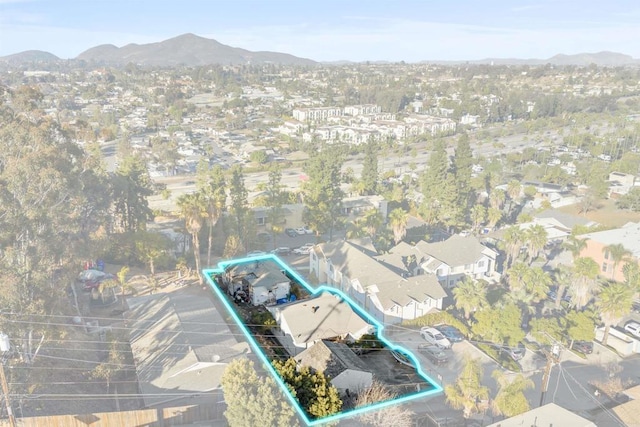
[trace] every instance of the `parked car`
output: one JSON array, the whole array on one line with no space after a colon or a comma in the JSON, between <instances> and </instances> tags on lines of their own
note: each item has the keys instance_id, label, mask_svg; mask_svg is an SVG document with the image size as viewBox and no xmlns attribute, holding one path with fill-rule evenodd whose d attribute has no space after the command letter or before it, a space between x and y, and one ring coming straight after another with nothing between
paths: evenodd
<instances>
[{"instance_id":1,"label":"parked car","mask_svg":"<svg viewBox=\"0 0 640 427\"><path fill-rule=\"evenodd\" d=\"M464 335L456 328L450 325L439 325L434 327L443 334L447 339L453 343L460 342L465 339Z\"/></svg>"},{"instance_id":2,"label":"parked car","mask_svg":"<svg viewBox=\"0 0 640 427\"><path fill-rule=\"evenodd\" d=\"M304 227L298 227L300 228L296 228L295 230L298 235L305 235L306 233L306 231Z\"/></svg>"},{"instance_id":3,"label":"parked car","mask_svg":"<svg viewBox=\"0 0 640 427\"><path fill-rule=\"evenodd\" d=\"M287 247L279 247L271 251L271 253L279 255L289 255L291 252L291 248Z\"/></svg>"},{"instance_id":4,"label":"parked car","mask_svg":"<svg viewBox=\"0 0 640 427\"><path fill-rule=\"evenodd\" d=\"M305 225L303 228L305 230L305 234L314 234L314 232L310 227Z\"/></svg>"},{"instance_id":5,"label":"parked car","mask_svg":"<svg viewBox=\"0 0 640 427\"><path fill-rule=\"evenodd\" d=\"M518 345L514 347L506 346L502 347L502 351L508 354L513 360L518 361L522 359L525 355L526 351L526 348L523 343L519 343Z\"/></svg>"},{"instance_id":6,"label":"parked car","mask_svg":"<svg viewBox=\"0 0 640 427\"><path fill-rule=\"evenodd\" d=\"M413 363L411 361L408 356L401 352L396 350L391 350L392 355L398 362L408 366L413 367Z\"/></svg>"},{"instance_id":7,"label":"parked car","mask_svg":"<svg viewBox=\"0 0 640 427\"><path fill-rule=\"evenodd\" d=\"M252 257L264 255L267 255L267 253L263 251L259 250L254 250L249 252L245 255L248 257Z\"/></svg>"},{"instance_id":8,"label":"parked car","mask_svg":"<svg viewBox=\"0 0 640 427\"><path fill-rule=\"evenodd\" d=\"M293 250L293 253L303 255L309 254L311 251L314 245L310 243L308 243Z\"/></svg>"},{"instance_id":9,"label":"parked car","mask_svg":"<svg viewBox=\"0 0 640 427\"><path fill-rule=\"evenodd\" d=\"M419 352L424 355L433 363L437 365L442 365L448 363L448 357L446 353L439 347L435 345L425 344L421 344L418 348Z\"/></svg>"},{"instance_id":10,"label":"parked car","mask_svg":"<svg viewBox=\"0 0 640 427\"><path fill-rule=\"evenodd\" d=\"M112 279L113 280L117 280L116 276L112 274L104 274L104 275L96 277L95 279L89 280L85 280L83 284L83 290L86 291L91 291L92 289L96 289L100 287L101 283L106 280Z\"/></svg>"},{"instance_id":11,"label":"parked car","mask_svg":"<svg viewBox=\"0 0 640 427\"><path fill-rule=\"evenodd\" d=\"M286 228L284 231L286 235L290 237L294 237L298 236L298 234L295 229L291 228Z\"/></svg>"},{"instance_id":12,"label":"parked car","mask_svg":"<svg viewBox=\"0 0 640 427\"><path fill-rule=\"evenodd\" d=\"M627 332L631 334L636 337L640 338L640 323L639 323L632 321L625 324L624 329Z\"/></svg>"},{"instance_id":13,"label":"parked car","mask_svg":"<svg viewBox=\"0 0 640 427\"><path fill-rule=\"evenodd\" d=\"M428 342L432 344L436 345L442 348L451 348L451 343L441 332L436 329L432 327L423 327L420 331L421 336Z\"/></svg>"},{"instance_id":14,"label":"parked car","mask_svg":"<svg viewBox=\"0 0 640 427\"><path fill-rule=\"evenodd\" d=\"M593 351L593 342L591 341L574 341L572 347L572 349L578 352L585 354L591 354Z\"/></svg>"}]
</instances>

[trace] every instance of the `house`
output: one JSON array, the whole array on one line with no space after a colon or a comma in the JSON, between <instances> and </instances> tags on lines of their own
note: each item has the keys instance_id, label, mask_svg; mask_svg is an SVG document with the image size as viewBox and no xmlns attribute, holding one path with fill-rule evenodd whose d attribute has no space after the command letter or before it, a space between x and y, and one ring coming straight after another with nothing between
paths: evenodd
<instances>
[{"instance_id":1,"label":"house","mask_svg":"<svg viewBox=\"0 0 640 427\"><path fill-rule=\"evenodd\" d=\"M640 258L640 223L634 223L630 222L620 228L585 234L580 237L586 240L586 247L580 252L580 257L591 257L600 267L601 275L607 278L622 282L624 279L623 269L625 262L615 262L609 251L605 249L608 246L618 244L622 245L631 254L627 258L637 263Z\"/></svg>"},{"instance_id":2,"label":"house","mask_svg":"<svg viewBox=\"0 0 640 427\"><path fill-rule=\"evenodd\" d=\"M627 174L619 172L611 172L608 179L609 183L609 197L614 198L625 195L636 185L640 185L640 183L635 176L631 174Z\"/></svg>"},{"instance_id":3,"label":"house","mask_svg":"<svg viewBox=\"0 0 640 427\"><path fill-rule=\"evenodd\" d=\"M402 242L389 252L408 256L413 256L416 260L415 274L429 273L434 274L442 285L450 288L467 276L477 279L495 279L497 274L496 269L496 261L498 253L494 250L484 245L474 236L466 236L454 235L443 241L431 243L421 241L412 246Z\"/></svg>"},{"instance_id":4,"label":"house","mask_svg":"<svg viewBox=\"0 0 640 427\"><path fill-rule=\"evenodd\" d=\"M324 243L315 246L310 255L310 272L316 275L319 281L340 290L350 296L358 305L375 318L384 323L397 323L419 317L434 309L441 309L443 299L446 293L434 275L428 274L417 276L412 273L407 266L407 260L393 254L379 255L369 239L353 239L353 240Z\"/></svg>"},{"instance_id":5,"label":"house","mask_svg":"<svg viewBox=\"0 0 640 427\"><path fill-rule=\"evenodd\" d=\"M309 366L315 371L324 373L330 380L331 384L336 387L341 394L362 390L371 386L373 379L373 374L367 368L363 361L345 344L326 340L322 340L297 355L295 359L299 366Z\"/></svg>"},{"instance_id":6,"label":"house","mask_svg":"<svg viewBox=\"0 0 640 427\"><path fill-rule=\"evenodd\" d=\"M533 215L533 222L541 225L546 228L554 228L559 230L571 232L576 226L587 227L594 227L599 224L584 217L573 215L554 209L548 209L534 214Z\"/></svg>"},{"instance_id":7,"label":"house","mask_svg":"<svg viewBox=\"0 0 640 427\"><path fill-rule=\"evenodd\" d=\"M246 342L237 340L238 335L233 333L210 299L202 296L198 289L185 289L179 293L168 293L147 295L126 299L130 309L126 314L125 323L133 355L140 392L146 408L156 407L171 401L171 405L179 405L181 399L190 404L195 403L199 395L219 389L221 398L221 379L227 363L239 356L251 352Z\"/></svg>"},{"instance_id":8,"label":"house","mask_svg":"<svg viewBox=\"0 0 640 427\"><path fill-rule=\"evenodd\" d=\"M386 218L388 213L388 203L382 196L374 195L369 195L367 196L357 196L344 198L342 201L342 213L352 219L356 217L360 214L369 210L374 209L378 210L383 217Z\"/></svg>"},{"instance_id":9,"label":"house","mask_svg":"<svg viewBox=\"0 0 640 427\"><path fill-rule=\"evenodd\" d=\"M554 403L550 403L545 405L507 419L491 424L486 427L511 427L534 426L560 426L583 427L598 427L594 423Z\"/></svg>"},{"instance_id":10,"label":"house","mask_svg":"<svg viewBox=\"0 0 640 427\"><path fill-rule=\"evenodd\" d=\"M599 426L612 425L618 425L628 427L640 427L640 420L638 416L640 413L640 386L635 386L623 391L621 395L628 399L627 401L611 408L609 411L602 412L596 417L595 421Z\"/></svg>"},{"instance_id":11,"label":"house","mask_svg":"<svg viewBox=\"0 0 640 427\"><path fill-rule=\"evenodd\" d=\"M277 264L269 260L257 260L231 266L225 272L224 282L227 286L227 292L237 301L249 302L253 305L270 304L281 303L288 300L290 296L291 284L290 280L280 268Z\"/></svg>"},{"instance_id":12,"label":"house","mask_svg":"<svg viewBox=\"0 0 640 427\"><path fill-rule=\"evenodd\" d=\"M301 300L282 305L267 307L273 316L278 326L278 330L274 331L276 337L291 356L295 356L322 340L349 340L356 341L364 335L372 332L373 326L367 322L354 311L350 304L338 296L328 292L324 292L314 298Z\"/></svg>"}]
</instances>

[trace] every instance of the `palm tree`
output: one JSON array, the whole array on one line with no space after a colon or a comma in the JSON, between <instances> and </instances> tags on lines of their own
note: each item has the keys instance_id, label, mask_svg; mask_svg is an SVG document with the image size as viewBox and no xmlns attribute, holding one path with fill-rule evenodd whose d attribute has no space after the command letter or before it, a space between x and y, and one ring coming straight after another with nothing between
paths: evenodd
<instances>
[{"instance_id":1,"label":"palm tree","mask_svg":"<svg viewBox=\"0 0 640 427\"><path fill-rule=\"evenodd\" d=\"M120 285L116 279L107 279L100 282L98 289L98 291L103 304L107 304L106 296L108 296L113 300L109 303L115 302L117 298L115 293L115 289Z\"/></svg>"},{"instance_id":2,"label":"palm tree","mask_svg":"<svg viewBox=\"0 0 640 427\"><path fill-rule=\"evenodd\" d=\"M587 245L587 241L576 236L572 234L567 237L567 239L562 245L563 249L570 251L572 254L574 259L578 257L582 251Z\"/></svg>"},{"instance_id":3,"label":"palm tree","mask_svg":"<svg viewBox=\"0 0 640 427\"><path fill-rule=\"evenodd\" d=\"M477 281L466 276L463 280L457 284L453 290L453 294L456 308L463 310L465 314L465 318L469 319L471 313L487 305L486 295L487 293L487 284L483 281Z\"/></svg>"},{"instance_id":4,"label":"palm tree","mask_svg":"<svg viewBox=\"0 0 640 427\"><path fill-rule=\"evenodd\" d=\"M448 404L455 409L463 409L463 417L468 418L481 411L480 402L489 398L489 389L481 384L481 381L483 369L479 359L475 359L467 358L462 371L454 383L446 385L444 390Z\"/></svg>"},{"instance_id":5,"label":"palm tree","mask_svg":"<svg viewBox=\"0 0 640 427\"><path fill-rule=\"evenodd\" d=\"M530 265L537 258L541 250L543 249L547 242L548 236L546 231L543 226L536 224L525 230L524 235L527 248L527 252L529 259Z\"/></svg>"},{"instance_id":6,"label":"palm tree","mask_svg":"<svg viewBox=\"0 0 640 427\"><path fill-rule=\"evenodd\" d=\"M512 201L515 201L520 198L522 187L521 183L517 180L513 180L508 183L507 188L507 193L509 197Z\"/></svg>"},{"instance_id":7,"label":"palm tree","mask_svg":"<svg viewBox=\"0 0 640 427\"><path fill-rule=\"evenodd\" d=\"M505 250L507 254L507 258L506 263L508 268L519 255L525 240L524 231L517 226L512 226L505 230L503 239L505 244Z\"/></svg>"},{"instance_id":8,"label":"palm tree","mask_svg":"<svg viewBox=\"0 0 640 427\"><path fill-rule=\"evenodd\" d=\"M185 226L187 230L191 235L192 239L196 269L200 284L203 284L203 279L200 273L200 251L199 232L202 227L204 219L207 215L205 203L200 193L193 193L180 196L177 201L178 208L180 209L180 215L185 221Z\"/></svg>"},{"instance_id":9,"label":"palm tree","mask_svg":"<svg viewBox=\"0 0 640 427\"><path fill-rule=\"evenodd\" d=\"M505 373L496 369L492 374L499 386L499 390L492 403L492 409L494 414L498 416L512 417L531 410L526 397L523 392L534 387L533 381L521 374L516 375L515 377L511 378Z\"/></svg>"},{"instance_id":10,"label":"palm tree","mask_svg":"<svg viewBox=\"0 0 640 427\"><path fill-rule=\"evenodd\" d=\"M380 213L377 209L371 209L366 211L363 216L358 219L362 221L363 227L366 231L369 237L373 238L377 233L380 227L382 226L384 219Z\"/></svg>"},{"instance_id":11,"label":"palm tree","mask_svg":"<svg viewBox=\"0 0 640 427\"><path fill-rule=\"evenodd\" d=\"M560 309L562 298L567 287L571 282L571 271L567 268L565 266L559 265L555 272L554 276L555 282L557 285L557 293L556 297L555 304L556 309Z\"/></svg>"},{"instance_id":12,"label":"palm tree","mask_svg":"<svg viewBox=\"0 0 640 427\"><path fill-rule=\"evenodd\" d=\"M623 317L631 311L633 298L633 290L624 284L616 282L612 282L607 286L603 288L598 297L597 306L600 311L600 317L605 325L604 335L601 343L606 346L609 335L610 327L621 321Z\"/></svg>"},{"instance_id":13,"label":"palm tree","mask_svg":"<svg viewBox=\"0 0 640 427\"><path fill-rule=\"evenodd\" d=\"M226 204L225 181L222 169L218 164L206 175L206 182L203 183L200 189L206 208L206 214L208 229L207 262L211 266L211 255L213 243L213 229L221 216Z\"/></svg>"},{"instance_id":14,"label":"palm tree","mask_svg":"<svg viewBox=\"0 0 640 427\"><path fill-rule=\"evenodd\" d=\"M127 283L126 277L129 271L130 270L128 266L123 266L116 275L118 284L119 284L121 291L121 300L123 308L125 304L125 292L128 290L132 291L132 293L135 293L135 288L131 285Z\"/></svg>"},{"instance_id":15,"label":"palm tree","mask_svg":"<svg viewBox=\"0 0 640 427\"><path fill-rule=\"evenodd\" d=\"M487 212L488 225L492 230L502 218L503 216L503 212L499 209L491 207L490 207Z\"/></svg>"},{"instance_id":16,"label":"palm tree","mask_svg":"<svg viewBox=\"0 0 640 427\"><path fill-rule=\"evenodd\" d=\"M525 289L526 285L527 276L531 268L522 262L517 262L511 266L507 272L507 276L508 280L509 288L512 293L516 293Z\"/></svg>"},{"instance_id":17,"label":"palm tree","mask_svg":"<svg viewBox=\"0 0 640 427\"><path fill-rule=\"evenodd\" d=\"M620 263L627 260L633 254L628 250L621 244L611 244L603 248L603 252L605 253L605 259L609 258L613 261L613 265L611 273L611 279L614 280L615 274Z\"/></svg>"},{"instance_id":18,"label":"palm tree","mask_svg":"<svg viewBox=\"0 0 640 427\"><path fill-rule=\"evenodd\" d=\"M482 224L486 221L487 213L487 209L483 205L477 204L471 208L470 217L473 224L473 229L478 230Z\"/></svg>"},{"instance_id":19,"label":"palm tree","mask_svg":"<svg viewBox=\"0 0 640 427\"><path fill-rule=\"evenodd\" d=\"M537 303L538 302L545 298L552 284L552 279L549 273L545 272L541 267L532 267L529 271L526 277L526 290L532 297L533 302Z\"/></svg>"},{"instance_id":20,"label":"palm tree","mask_svg":"<svg viewBox=\"0 0 640 427\"><path fill-rule=\"evenodd\" d=\"M591 258L585 257L581 257L574 260L573 273L573 279L571 284L572 288L572 302L574 303L577 310L583 309L591 299L598 286L597 279L599 271L599 265Z\"/></svg>"},{"instance_id":21,"label":"palm tree","mask_svg":"<svg viewBox=\"0 0 640 427\"><path fill-rule=\"evenodd\" d=\"M506 196L504 191L500 189L494 189L491 193L489 199L490 204L491 208L498 209L498 210L502 209L506 199Z\"/></svg>"},{"instance_id":22,"label":"palm tree","mask_svg":"<svg viewBox=\"0 0 640 427\"><path fill-rule=\"evenodd\" d=\"M394 237L394 241L396 245L405 237L406 233L406 228L408 221L408 214L401 208L397 208L390 212L389 217L389 224L392 229Z\"/></svg>"},{"instance_id":23,"label":"palm tree","mask_svg":"<svg viewBox=\"0 0 640 427\"><path fill-rule=\"evenodd\" d=\"M625 264L623 268L623 273L625 280L625 284L631 289L635 292L640 292L640 265L636 262L630 262Z\"/></svg>"}]
</instances>

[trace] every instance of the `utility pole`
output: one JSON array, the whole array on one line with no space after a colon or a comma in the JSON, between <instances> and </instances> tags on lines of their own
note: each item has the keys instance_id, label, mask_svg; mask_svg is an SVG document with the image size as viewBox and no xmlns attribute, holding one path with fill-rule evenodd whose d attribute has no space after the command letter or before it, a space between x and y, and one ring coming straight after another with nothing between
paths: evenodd
<instances>
[{"instance_id":1,"label":"utility pole","mask_svg":"<svg viewBox=\"0 0 640 427\"><path fill-rule=\"evenodd\" d=\"M5 375L4 368L4 364L0 361L0 380L5 401L7 412L9 418L10 426L12 427L16 427L16 421L12 411L9 395L9 391L8 386Z\"/></svg>"},{"instance_id":2,"label":"utility pole","mask_svg":"<svg viewBox=\"0 0 640 427\"><path fill-rule=\"evenodd\" d=\"M543 406L550 379L551 370L554 365L559 362L560 358L560 347L558 344L554 344L552 348L552 353L545 349L542 350L546 357L546 363L543 375L541 387L541 393L540 402L539 406Z\"/></svg>"}]
</instances>

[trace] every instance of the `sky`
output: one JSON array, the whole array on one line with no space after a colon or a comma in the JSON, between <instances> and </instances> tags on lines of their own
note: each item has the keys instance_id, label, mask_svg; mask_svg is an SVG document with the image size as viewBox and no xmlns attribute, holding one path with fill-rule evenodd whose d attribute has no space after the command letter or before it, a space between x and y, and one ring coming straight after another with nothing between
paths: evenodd
<instances>
[{"instance_id":1,"label":"sky","mask_svg":"<svg viewBox=\"0 0 640 427\"><path fill-rule=\"evenodd\" d=\"M89 48L103 44L112 44L120 47L130 43L143 44L157 42L188 33L214 39L221 43L254 51L265 50L282 52L319 61L377 61L468 60L488 58L548 58L558 53L571 54L586 52L614 51L640 58L640 2L636 0L540 0L530 1L510 0L340 0L4 0L0 0L0 56L31 50L43 50L63 58L73 58Z\"/></svg>"}]
</instances>

